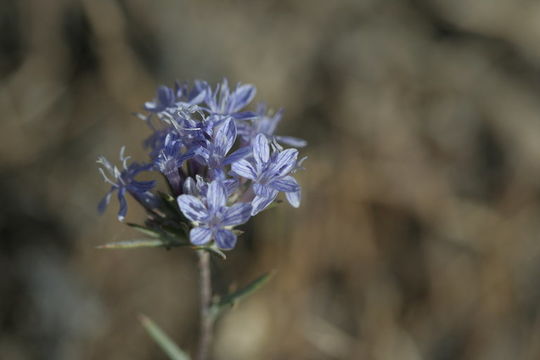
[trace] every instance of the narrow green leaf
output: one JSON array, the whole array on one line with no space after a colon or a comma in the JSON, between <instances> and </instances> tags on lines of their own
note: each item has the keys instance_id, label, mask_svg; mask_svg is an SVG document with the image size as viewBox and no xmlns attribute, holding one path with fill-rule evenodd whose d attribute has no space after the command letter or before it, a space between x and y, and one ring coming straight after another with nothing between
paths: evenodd
<instances>
[{"instance_id":1,"label":"narrow green leaf","mask_svg":"<svg viewBox=\"0 0 540 360\"><path fill-rule=\"evenodd\" d=\"M212 307L212 311L215 316L219 315L225 308L233 306L234 304L250 295L263 286L274 275L274 271L261 276L250 283L245 287L241 289L226 295L220 298Z\"/></svg>"},{"instance_id":2,"label":"narrow green leaf","mask_svg":"<svg viewBox=\"0 0 540 360\"><path fill-rule=\"evenodd\" d=\"M159 232L141 225L136 224L132 223L127 223L127 225L140 232L148 236L156 238L160 237L161 235Z\"/></svg>"},{"instance_id":3,"label":"narrow green leaf","mask_svg":"<svg viewBox=\"0 0 540 360\"><path fill-rule=\"evenodd\" d=\"M140 321L147 332L160 347L168 356L172 360L190 360L190 356L179 348L151 319L146 316L141 314L139 317Z\"/></svg>"},{"instance_id":4,"label":"narrow green leaf","mask_svg":"<svg viewBox=\"0 0 540 360\"><path fill-rule=\"evenodd\" d=\"M125 249L157 247L163 247L168 248L180 246L189 246L192 244L175 241L168 241L161 239L135 239L125 241L113 242L104 244L97 247L99 249Z\"/></svg>"}]
</instances>

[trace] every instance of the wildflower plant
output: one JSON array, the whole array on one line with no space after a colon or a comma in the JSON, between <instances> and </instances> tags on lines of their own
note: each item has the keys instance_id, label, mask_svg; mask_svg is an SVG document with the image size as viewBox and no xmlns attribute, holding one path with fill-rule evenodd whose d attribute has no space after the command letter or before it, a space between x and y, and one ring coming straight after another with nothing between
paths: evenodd
<instances>
[{"instance_id":1,"label":"wildflower plant","mask_svg":"<svg viewBox=\"0 0 540 360\"><path fill-rule=\"evenodd\" d=\"M144 104L145 113L136 114L150 127L151 133L143 143L148 152L148 158L141 162L132 162L122 146L120 153L120 167L116 166L103 157L98 159L102 176L111 187L98 206L99 212L104 212L115 192L119 201L118 219L123 222L128 212L126 196L131 196L146 212L146 219L143 225L126 223L143 234L147 238L106 244L99 247L109 249L151 247L189 247L197 252L199 259L201 294L201 331L198 358L206 360L211 341L213 323L220 312L262 285L270 276L263 275L239 291L219 297L212 294L209 257L212 252L226 259L225 253L235 248L241 231L237 227L276 203L281 192L292 207L300 207L301 188L294 176L305 158L300 159L297 148L305 146L305 141L292 137L273 135L282 116L282 111L269 113L264 104L259 104L253 112L248 108L256 93L255 86L240 83L232 90L224 80L214 88L204 81L195 81L192 86L176 83L173 87L159 86L155 99ZM189 359L188 355L182 351L147 317L142 317L141 321L150 334L172 359ZM157 177L163 177L168 188L164 191L157 190ZM156 179L149 181L138 179L144 172Z\"/></svg>"}]
</instances>

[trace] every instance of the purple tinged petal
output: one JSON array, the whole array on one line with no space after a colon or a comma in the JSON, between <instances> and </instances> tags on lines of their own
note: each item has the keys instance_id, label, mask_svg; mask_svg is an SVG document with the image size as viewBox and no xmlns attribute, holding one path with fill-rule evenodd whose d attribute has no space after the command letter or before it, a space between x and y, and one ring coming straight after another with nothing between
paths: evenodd
<instances>
[{"instance_id":1,"label":"purple tinged petal","mask_svg":"<svg viewBox=\"0 0 540 360\"><path fill-rule=\"evenodd\" d=\"M225 108L225 106L229 101L230 93L228 83L228 81L225 77L219 87L219 96L220 100L219 107L220 112L226 111L229 110Z\"/></svg>"},{"instance_id":2,"label":"purple tinged petal","mask_svg":"<svg viewBox=\"0 0 540 360\"><path fill-rule=\"evenodd\" d=\"M276 140L281 143L287 145L294 147L304 147L307 145L307 141L304 140L299 138L287 136L276 136Z\"/></svg>"},{"instance_id":3,"label":"purple tinged petal","mask_svg":"<svg viewBox=\"0 0 540 360\"><path fill-rule=\"evenodd\" d=\"M254 167L253 166L249 161L245 160L240 160L240 161L233 163L231 168L233 172L239 176L252 180L254 180L256 176L256 172Z\"/></svg>"},{"instance_id":4,"label":"purple tinged petal","mask_svg":"<svg viewBox=\"0 0 540 360\"><path fill-rule=\"evenodd\" d=\"M274 201L278 193L277 191L270 197L266 197L256 196L252 202L252 211L251 215L253 216L264 210L266 208Z\"/></svg>"},{"instance_id":5,"label":"purple tinged petal","mask_svg":"<svg viewBox=\"0 0 540 360\"><path fill-rule=\"evenodd\" d=\"M138 193L143 193L151 190L155 185L155 181L138 181L132 180L130 184L127 186L128 190Z\"/></svg>"},{"instance_id":6,"label":"purple tinged petal","mask_svg":"<svg viewBox=\"0 0 540 360\"><path fill-rule=\"evenodd\" d=\"M199 195L197 190L195 181L191 177L187 177L183 184L183 193L186 194L194 196Z\"/></svg>"},{"instance_id":7,"label":"purple tinged petal","mask_svg":"<svg viewBox=\"0 0 540 360\"><path fill-rule=\"evenodd\" d=\"M161 106L169 107L174 101L174 93L171 89L166 86L161 86L158 88L158 92L157 96Z\"/></svg>"},{"instance_id":8,"label":"purple tinged petal","mask_svg":"<svg viewBox=\"0 0 540 360\"><path fill-rule=\"evenodd\" d=\"M254 183L253 186L254 193L258 196L264 197L268 197L275 192L276 193L278 192L270 186L258 183Z\"/></svg>"},{"instance_id":9,"label":"purple tinged petal","mask_svg":"<svg viewBox=\"0 0 540 360\"><path fill-rule=\"evenodd\" d=\"M289 193L290 192L294 192L299 191L300 187L296 180L291 176L286 176L286 177L273 180L268 186L276 190Z\"/></svg>"},{"instance_id":10,"label":"purple tinged petal","mask_svg":"<svg viewBox=\"0 0 540 360\"><path fill-rule=\"evenodd\" d=\"M294 149L286 149L286 150L279 152L276 157L272 164L268 170L274 176L280 177L286 175L292 171L295 167L298 154L298 150Z\"/></svg>"},{"instance_id":11,"label":"purple tinged petal","mask_svg":"<svg viewBox=\"0 0 540 360\"><path fill-rule=\"evenodd\" d=\"M248 203L237 203L226 209L224 216L221 223L224 226L234 226L238 225L243 224L248 221L251 215L252 206Z\"/></svg>"},{"instance_id":12,"label":"purple tinged petal","mask_svg":"<svg viewBox=\"0 0 540 360\"><path fill-rule=\"evenodd\" d=\"M253 155L258 166L259 167L264 164L268 162L270 157L270 150L268 141L265 135L259 133L255 138L253 144Z\"/></svg>"},{"instance_id":13,"label":"purple tinged petal","mask_svg":"<svg viewBox=\"0 0 540 360\"><path fill-rule=\"evenodd\" d=\"M209 210L215 210L225 206L227 200L224 187L220 182L215 180L210 183L206 196L207 196L207 204Z\"/></svg>"},{"instance_id":14,"label":"purple tinged petal","mask_svg":"<svg viewBox=\"0 0 540 360\"><path fill-rule=\"evenodd\" d=\"M299 189L298 191L294 192L290 192L286 193L286 197L291 206L297 208L300 206L301 198L301 190Z\"/></svg>"},{"instance_id":15,"label":"purple tinged petal","mask_svg":"<svg viewBox=\"0 0 540 360\"><path fill-rule=\"evenodd\" d=\"M232 231L224 229L221 229L216 232L215 236L215 240L218 247L223 250L228 250L232 249L236 245L237 237Z\"/></svg>"},{"instance_id":16,"label":"purple tinged petal","mask_svg":"<svg viewBox=\"0 0 540 360\"><path fill-rule=\"evenodd\" d=\"M101 214L103 214L106 208L109 204L111 200L112 194L114 190L114 188L111 188L103 198L98 205L98 212Z\"/></svg>"},{"instance_id":17,"label":"purple tinged petal","mask_svg":"<svg viewBox=\"0 0 540 360\"><path fill-rule=\"evenodd\" d=\"M237 112L249 104L256 95L256 88L251 85L248 84L244 85L238 86L235 90L231 95L232 101L229 111L233 113Z\"/></svg>"},{"instance_id":18,"label":"purple tinged petal","mask_svg":"<svg viewBox=\"0 0 540 360\"><path fill-rule=\"evenodd\" d=\"M227 197L231 195L238 188L239 184L238 180L234 179L223 180L223 184L225 188Z\"/></svg>"},{"instance_id":19,"label":"purple tinged petal","mask_svg":"<svg viewBox=\"0 0 540 360\"><path fill-rule=\"evenodd\" d=\"M120 188L117 194L118 199L120 206L118 214L118 220L122 222L124 221L127 211L127 202L125 198L125 194L126 190L125 188Z\"/></svg>"},{"instance_id":20,"label":"purple tinged petal","mask_svg":"<svg viewBox=\"0 0 540 360\"><path fill-rule=\"evenodd\" d=\"M215 145L218 152L221 156L225 156L232 147L236 139L237 134L235 125L234 120L229 118L218 130L215 137Z\"/></svg>"},{"instance_id":21,"label":"purple tinged petal","mask_svg":"<svg viewBox=\"0 0 540 360\"><path fill-rule=\"evenodd\" d=\"M206 89L201 89L197 91L197 90L194 89L189 95L189 103L192 104L200 104L206 98L207 94L207 89L205 88Z\"/></svg>"},{"instance_id":22,"label":"purple tinged petal","mask_svg":"<svg viewBox=\"0 0 540 360\"><path fill-rule=\"evenodd\" d=\"M182 212L190 221L197 222L204 222L208 217L208 210L204 205L201 200L191 195L180 195L177 199L178 204Z\"/></svg>"},{"instance_id":23,"label":"purple tinged petal","mask_svg":"<svg viewBox=\"0 0 540 360\"><path fill-rule=\"evenodd\" d=\"M190 230L190 240L194 245L198 245L199 246L207 244L211 240L212 232L209 228L205 227L196 227Z\"/></svg>"},{"instance_id":24,"label":"purple tinged petal","mask_svg":"<svg viewBox=\"0 0 540 360\"><path fill-rule=\"evenodd\" d=\"M228 165L238 161L250 155L252 152L251 146L244 146L235 151L225 158L223 162L223 165Z\"/></svg>"},{"instance_id":25,"label":"purple tinged petal","mask_svg":"<svg viewBox=\"0 0 540 360\"><path fill-rule=\"evenodd\" d=\"M238 120L244 120L253 119L257 117L259 115L256 113L251 111L247 111L245 112L239 112L231 114L231 116Z\"/></svg>"}]
</instances>

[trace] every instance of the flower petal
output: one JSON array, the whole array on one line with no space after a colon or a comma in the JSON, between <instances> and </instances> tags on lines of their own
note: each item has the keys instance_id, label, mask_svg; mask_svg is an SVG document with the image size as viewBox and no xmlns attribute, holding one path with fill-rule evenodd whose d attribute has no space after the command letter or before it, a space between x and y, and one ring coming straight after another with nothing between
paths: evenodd
<instances>
[{"instance_id":1,"label":"flower petal","mask_svg":"<svg viewBox=\"0 0 540 360\"><path fill-rule=\"evenodd\" d=\"M196 184L193 178L189 177L187 178L186 178L183 184L183 193L186 194L195 196L198 195L198 189L196 188Z\"/></svg>"},{"instance_id":2,"label":"flower petal","mask_svg":"<svg viewBox=\"0 0 540 360\"><path fill-rule=\"evenodd\" d=\"M307 141L304 140L299 138L287 136L276 136L276 140L281 143L294 147L304 147L307 145Z\"/></svg>"},{"instance_id":3,"label":"flower petal","mask_svg":"<svg viewBox=\"0 0 540 360\"><path fill-rule=\"evenodd\" d=\"M233 163L231 168L233 172L239 176L252 180L254 180L256 176L256 174L255 170L253 166L249 161L245 160L240 160L240 161Z\"/></svg>"},{"instance_id":4,"label":"flower petal","mask_svg":"<svg viewBox=\"0 0 540 360\"><path fill-rule=\"evenodd\" d=\"M238 120L245 120L257 118L258 115L255 112L251 111L247 111L243 112L237 112L232 114L232 117Z\"/></svg>"},{"instance_id":5,"label":"flower petal","mask_svg":"<svg viewBox=\"0 0 540 360\"><path fill-rule=\"evenodd\" d=\"M219 209L221 207L225 206L227 200L225 190L223 185L220 181L214 180L209 184L207 194L207 204L209 210L215 209Z\"/></svg>"},{"instance_id":6,"label":"flower petal","mask_svg":"<svg viewBox=\"0 0 540 360\"><path fill-rule=\"evenodd\" d=\"M190 241L195 245L203 245L208 243L211 239L212 232L209 228L205 227L196 227L190 230Z\"/></svg>"},{"instance_id":7,"label":"flower petal","mask_svg":"<svg viewBox=\"0 0 540 360\"><path fill-rule=\"evenodd\" d=\"M267 185L259 184L261 183L254 183L253 186L254 193L258 196L267 197L271 196L274 192L278 193L275 189Z\"/></svg>"},{"instance_id":8,"label":"flower petal","mask_svg":"<svg viewBox=\"0 0 540 360\"><path fill-rule=\"evenodd\" d=\"M286 193L299 191L300 187L296 180L291 176L285 176L287 177L277 179L272 181L269 185L269 187L279 191L286 192Z\"/></svg>"},{"instance_id":9,"label":"flower petal","mask_svg":"<svg viewBox=\"0 0 540 360\"><path fill-rule=\"evenodd\" d=\"M117 195L120 206L118 214L118 220L122 222L124 221L127 211L127 202L125 198L126 189L123 187L118 190L118 191Z\"/></svg>"},{"instance_id":10,"label":"flower petal","mask_svg":"<svg viewBox=\"0 0 540 360\"><path fill-rule=\"evenodd\" d=\"M242 159L250 155L252 151L252 150L250 146L246 146L240 148L232 153L223 160L223 165L228 165L241 160Z\"/></svg>"},{"instance_id":11,"label":"flower petal","mask_svg":"<svg viewBox=\"0 0 540 360\"><path fill-rule=\"evenodd\" d=\"M178 204L182 212L190 221L197 222L203 222L207 219L208 215L208 210L204 205L201 200L191 195L180 195L177 199Z\"/></svg>"},{"instance_id":12,"label":"flower petal","mask_svg":"<svg viewBox=\"0 0 540 360\"><path fill-rule=\"evenodd\" d=\"M299 189L298 191L294 192L288 192L286 193L286 197L291 206L297 208L300 206L301 196L301 190Z\"/></svg>"},{"instance_id":13,"label":"flower petal","mask_svg":"<svg viewBox=\"0 0 540 360\"><path fill-rule=\"evenodd\" d=\"M237 237L232 231L224 229L221 229L216 232L215 236L215 240L217 245L220 249L227 250L233 249L235 245L237 240Z\"/></svg>"},{"instance_id":14,"label":"flower petal","mask_svg":"<svg viewBox=\"0 0 540 360\"><path fill-rule=\"evenodd\" d=\"M98 212L101 214L103 214L106 208L109 204L111 200L112 194L114 190L114 186L113 188L111 188L103 198L98 205Z\"/></svg>"},{"instance_id":15,"label":"flower petal","mask_svg":"<svg viewBox=\"0 0 540 360\"><path fill-rule=\"evenodd\" d=\"M252 211L251 215L253 216L257 214L269 206L275 199L278 193L276 190L270 197L266 197L256 196L252 202Z\"/></svg>"},{"instance_id":16,"label":"flower petal","mask_svg":"<svg viewBox=\"0 0 540 360\"><path fill-rule=\"evenodd\" d=\"M174 101L174 91L166 86L160 86L158 89L157 93L157 97L161 106L167 107L172 105Z\"/></svg>"},{"instance_id":17,"label":"flower petal","mask_svg":"<svg viewBox=\"0 0 540 360\"><path fill-rule=\"evenodd\" d=\"M224 226L234 226L238 225L243 224L248 221L251 215L252 206L248 203L237 203L226 209L224 216L221 223Z\"/></svg>"},{"instance_id":18,"label":"flower petal","mask_svg":"<svg viewBox=\"0 0 540 360\"><path fill-rule=\"evenodd\" d=\"M249 104L256 95L256 89L253 85L245 84L237 87L234 92L230 95L231 99L231 102L228 109L231 114L237 112Z\"/></svg>"},{"instance_id":19,"label":"flower petal","mask_svg":"<svg viewBox=\"0 0 540 360\"><path fill-rule=\"evenodd\" d=\"M225 188L227 197L231 195L237 189L239 185L239 183L237 179L229 179L223 181L223 184Z\"/></svg>"},{"instance_id":20,"label":"flower petal","mask_svg":"<svg viewBox=\"0 0 540 360\"><path fill-rule=\"evenodd\" d=\"M255 138L253 142L253 155L258 166L262 165L268 162L270 157L270 153L269 144L266 136L262 134L258 134Z\"/></svg>"},{"instance_id":21,"label":"flower petal","mask_svg":"<svg viewBox=\"0 0 540 360\"><path fill-rule=\"evenodd\" d=\"M268 170L270 172L275 176L280 177L287 175L292 170L295 168L297 162L298 150L294 149L286 149L286 150L279 152L274 160Z\"/></svg>"},{"instance_id":22,"label":"flower petal","mask_svg":"<svg viewBox=\"0 0 540 360\"><path fill-rule=\"evenodd\" d=\"M222 157L225 156L232 147L236 139L237 133L235 123L233 119L229 118L229 119L225 121L223 125L219 128L215 134L215 144L216 150Z\"/></svg>"}]
</instances>

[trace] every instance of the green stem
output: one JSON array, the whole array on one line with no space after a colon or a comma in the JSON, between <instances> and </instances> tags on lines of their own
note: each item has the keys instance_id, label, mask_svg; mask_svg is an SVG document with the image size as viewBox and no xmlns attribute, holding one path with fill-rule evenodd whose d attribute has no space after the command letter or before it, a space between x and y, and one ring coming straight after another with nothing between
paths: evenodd
<instances>
[{"instance_id":1,"label":"green stem","mask_svg":"<svg viewBox=\"0 0 540 360\"><path fill-rule=\"evenodd\" d=\"M211 313L212 290L210 266L210 255L208 251L202 250L198 250L197 253L199 257L200 285L200 301L201 309L199 350L198 355L198 360L207 360L212 340L213 326L214 319Z\"/></svg>"}]
</instances>

